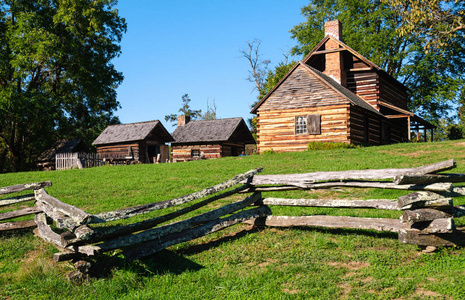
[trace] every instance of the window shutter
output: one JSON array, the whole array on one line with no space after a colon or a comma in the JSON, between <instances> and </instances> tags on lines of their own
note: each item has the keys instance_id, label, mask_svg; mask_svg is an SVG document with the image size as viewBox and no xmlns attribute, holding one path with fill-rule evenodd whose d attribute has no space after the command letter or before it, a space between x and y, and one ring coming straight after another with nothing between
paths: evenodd
<instances>
[{"instance_id":1,"label":"window shutter","mask_svg":"<svg viewBox=\"0 0 465 300\"><path fill-rule=\"evenodd\" d=\"M308 115L309 133L310 134L321 134L321 115Z\"/></svg>"}]
</instances>

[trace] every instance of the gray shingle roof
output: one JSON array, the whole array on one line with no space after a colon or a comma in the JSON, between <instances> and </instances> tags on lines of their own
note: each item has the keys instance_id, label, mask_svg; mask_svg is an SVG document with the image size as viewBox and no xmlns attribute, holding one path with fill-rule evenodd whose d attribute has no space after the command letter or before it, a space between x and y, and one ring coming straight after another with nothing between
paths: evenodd
<instances>
[{"instance_id":1,"label":"gray shingle roof","mask_svg":"<svg viewBox=\"0 0 465 300\"><path fill-rule=\"evenodd\" d=\"M161 141L166 142L173 141L172 137L166 130L163 126L159 120L152 121L133 123L108 126L97 138L93 143L93 145L97 145L117 143L136 141L144 140L156 127L160 132L159 136L163 137Z\"/></svg>"},{"instance_id":2,"label":"gray shingle roof","mask_svg":"<svg viewBox=\"0 0 465 300\"><path fill-rule=\"evenodd\" d=\"M178 126L172 135L175 141L173 144L180 143L218 142L231 141L239 141L247 143L255 143L253 137L242 118L228 118L226 119L192 121L182 126Z\"/></svg>"}]
</instances>

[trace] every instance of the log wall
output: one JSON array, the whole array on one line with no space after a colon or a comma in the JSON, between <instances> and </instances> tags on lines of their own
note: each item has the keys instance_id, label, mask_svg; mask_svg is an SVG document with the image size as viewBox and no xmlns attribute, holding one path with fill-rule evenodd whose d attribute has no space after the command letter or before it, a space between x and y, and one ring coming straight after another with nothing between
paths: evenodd
<instances>
[{"instance_id":1,"label":"log wall","mask_svg":"<svg viewBox=\"0 0 465 300\"><path fill-rule=\"evenodd\" d=\"M379 110L378 100L380 96L379 75L374 71L367 71L359 72L347 71L347 88L352 92L367 102L375 108Z\"/></svg>"},{"instance_id":2,"label":"log wall","mask_svg":"<svg viewBox=\"0 0 465 300\"><path fill-rule=\"evenodd\" d=\"M140 147L139 143L124 143L122 144L110 145L98 146L97 149L97 153L102 156L100 157L117 158L124 158L130 156L129 154L128 156L129 151L129 147L131 147L132 153L134 157L135 160L138 161L140 157Z\"/></svg>"},{"instance_id":3,"label":"log wall","mask_svg":"<svg viewBox=\"0 0 465 300\"><path fill-rule=\"evenodd\" d=\"M206 159L222 157L222 148L221 144L217 143L218 144L211 144L189 145L172 145L172 158L173 162L177 162L188 161L196 158L192 157L192 150L199 150L199 152L204 154Z\"/></svg>"},{"instance_id":4,"label":"log wall","mask_svg":"<svg viewBox=\"0 0 465 300\"><path fill-rule=\"evenodd\" d=\"M257 133L258 139L257 148L257 152L260 153L267 150L271 150L279 152L296 151L306 150L308 143L312 141L323 142L349 142L348 119L349 121L349 103L343 105L325 106L311 107L295 109L259 111L257 116L258 120ZM306 134L296 135L295 130L295 116L313 115L311 114L317 114L321 115L321 134L316 135Z\"/></svg>"},{"instance_id":5,"label":"log wall","mask_svg":"<svg viewBox=\"0 0 465 300\"><path fill-rule=\"evenodd\" d=\"M393 80L389 80L386 76L379 76L379 100L386 102L403 109L407 111L407 100L408 98L406 88L399 83Z\"/></svg>"},{"instance_id":6,"label":"log wall","mask_svg":"<svg viewBox=\"0 0 465 300\"><path fill-rule=\"evenodd\" d=\"M378 145L383 144L381 137L381 127L382 117L366 111L360 108L353 106L350 110L350 142L354 144L361 144Z\"/></svg>"}]
</instances>

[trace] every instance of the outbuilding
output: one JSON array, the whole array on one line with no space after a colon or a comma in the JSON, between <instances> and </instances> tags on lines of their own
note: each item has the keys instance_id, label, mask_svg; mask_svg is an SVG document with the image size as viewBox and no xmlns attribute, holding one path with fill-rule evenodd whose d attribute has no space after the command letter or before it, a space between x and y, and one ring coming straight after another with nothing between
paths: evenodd
<instances>
[{"instance_id":1,"label":"outbuilding","mask_svg":"<svg viewBox=\"0 0 465 300\"><path fill-rule=\"evenodd\" d=\"M115 125L108 126L97 138L93 143L97 148L97 152L99 156L109 160L118 161L147 163L166 162L169 158L169 147L165 143L173 142L173 138L159 120L152 121Z\"/></svg>"},{"instance_id":2,"label":"outbuilding","mask_svg":"<svg viewBox=\"0 0 465 300\"><path fill-rule=\"evenodd\" d=\"M178 125L176 129L173 133L173 137L175 141L171 143L172 151L172 161L174 162L225 157L228 156L237 156L245 154L245 144L255 144L255 141L250 131L242 118L232 118L209 120L190 121L189 116L178 116Z\"/></svg>"}]
</instances>

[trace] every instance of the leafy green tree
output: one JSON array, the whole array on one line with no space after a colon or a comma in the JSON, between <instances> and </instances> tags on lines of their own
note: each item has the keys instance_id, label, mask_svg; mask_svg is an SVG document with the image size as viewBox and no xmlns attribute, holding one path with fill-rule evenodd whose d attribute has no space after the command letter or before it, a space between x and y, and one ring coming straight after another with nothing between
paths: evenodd
<instances>
[{"instance_id":1,"label":"leafy green tree","mask_svg":"<svg viewBox=\"0 0 465 300\"><path fill-rule=\"evenodd\" d=\"M182 97L182 107L177 111L181 114L174 114L166 115L165 117L165 121L169 122L173 122L177 121L177 117L182 115L191 117L191 120L195 120L202 117L201 110L191 110L190 105L191 99L190 99L188 94L184 94ZM177 124L173 124L174 127Z\"/></svg>"},{"instance_id":2,"label":"leafy green tree","mask_svg":"<svg viewBox=\"0 0 465 300\"><path fill-rule=\"evenodd\" d=\"M106 125L119 122L113 114L119 106L116 96L116 88L123 80L122 74L115 69L111 61L121 53L119 43L126 28L125 20L118 15L118 11L112 8L116 5L117 0L84 0L80 1L60 0L0 0L0 172L22 170L32 168L35 159L46 147L59 138L84 137L89 144Z\"/></svg>"},{"instance_id":3,"label":"leafy green tree","mask_svg":"<svg viewBox=\"0 0 465 300\"><path fill-rule=\"evenodd\" d=\"M433 47L442 47L447 44L458 35L463 35L465 28L465 2L460 0L449 1L439 0L385 0L397 14L401 16L402 23L397 31L403 36L407 36L414 35L420 38L427 38L426 48Z\"/></svg>"},{"instance_id":4,"label":"leafy green tree","mask_svg":"<svg viewBox=\"0 0 465 300\"><path fill-rule=\"evenodd\" d=\"M302 13L308 20L294 27L291 31L293 38L297 39L299 45L292 50L294 54L305 55L324 37L323 26L324 22L334 19L340 20L343 24L343 37L345 42L357 51L378 65L409 88L411 99L409 109L430 120L436 120L442 116L446 116L464 97L465 40L462 31L456 31L450 36L447 44L432 44L426 47L430 40L428 36L420 33L403 36L399 30L406 21L403 15L391 5L390 1L380 0L356 0L352 1L336 0L312 0L310 4L302 9ZM450 6L458 6L457 2L448 1Z\"/></svg>"}]
</instances>

